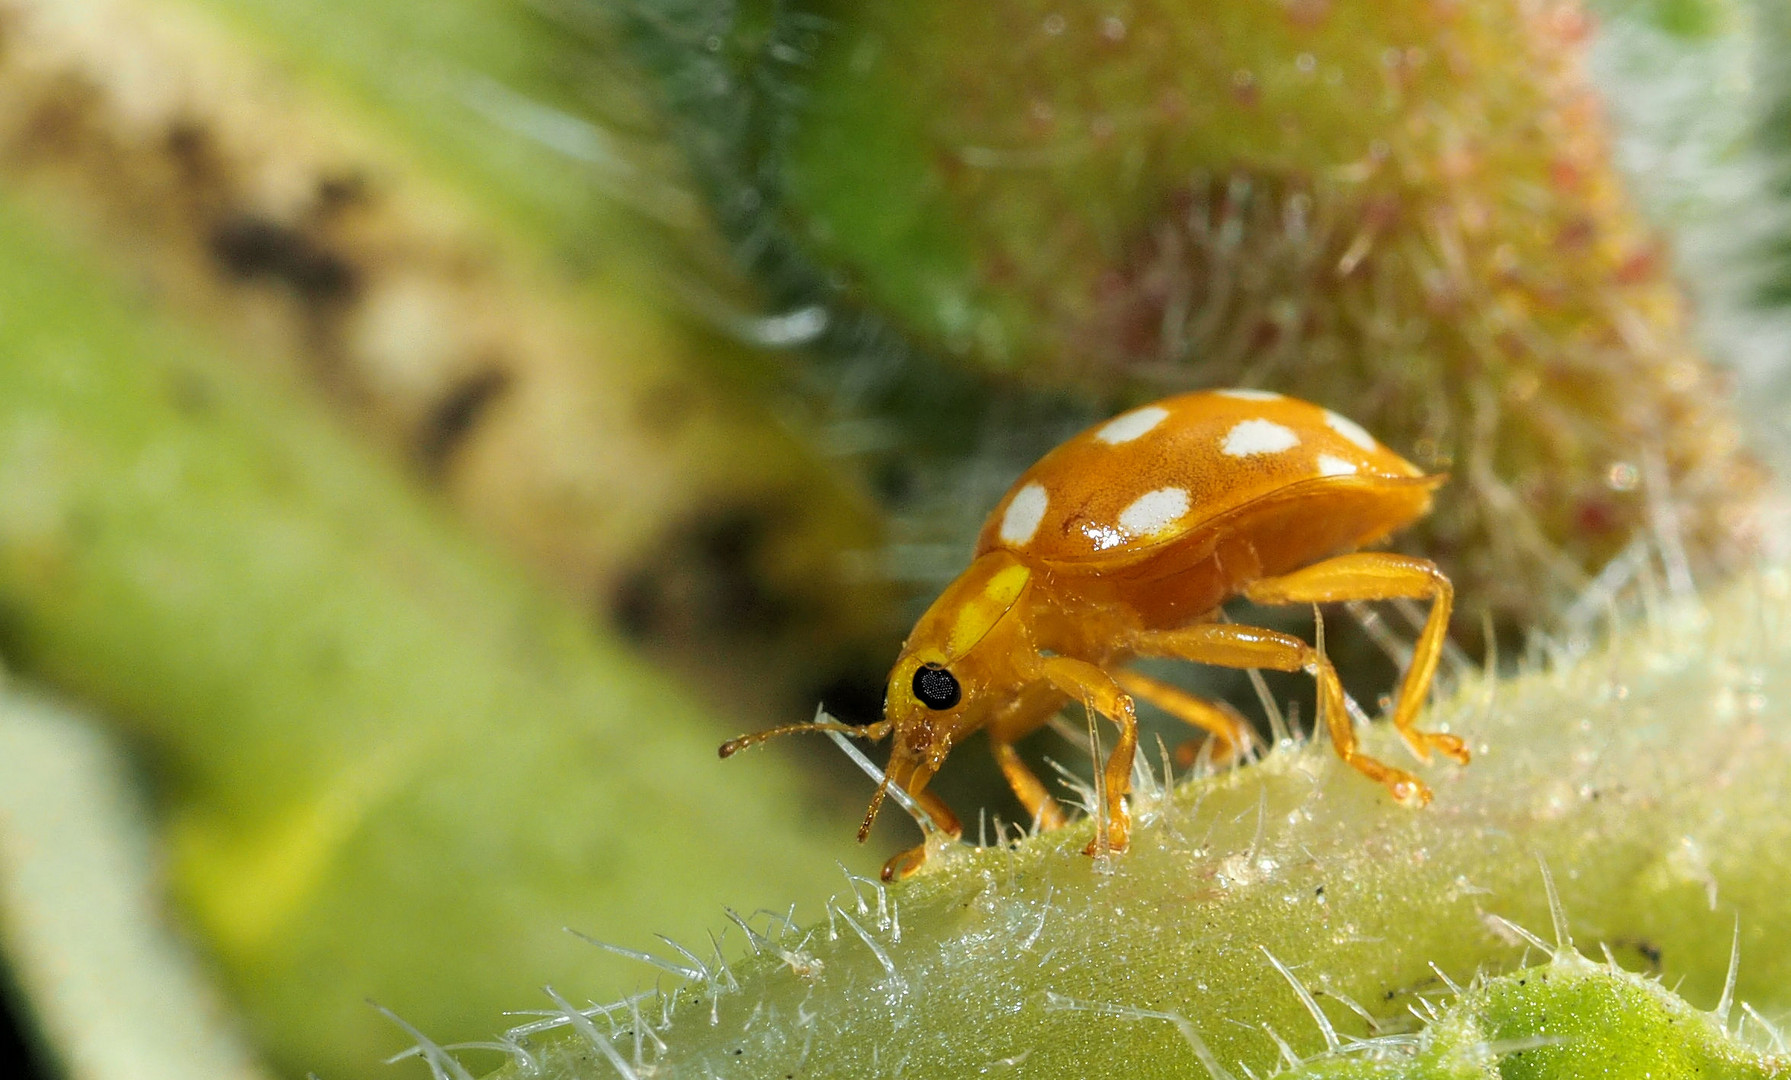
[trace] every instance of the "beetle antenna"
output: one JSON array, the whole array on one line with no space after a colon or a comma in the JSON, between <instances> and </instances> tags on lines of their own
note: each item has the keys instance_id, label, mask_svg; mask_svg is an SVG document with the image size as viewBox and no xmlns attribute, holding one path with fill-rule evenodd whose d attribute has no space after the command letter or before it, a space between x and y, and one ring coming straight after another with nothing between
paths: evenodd
<instances>
[{"instance_id":1,"label":"beetle antenna","mask_svg":"<svg viewBox=\"0 0 1791 1080\"><path fill-rule=\"evenodd\" d=\"M874 821L885 799L890 783L889 777L886 773L877 787L857 836L858 842L862 843L866 842Z\"/></svg>"},{"instance_id":2,"label":"beetle antenna","mask_svg":"<svg viewBox=\"0 0 1791 1080\"><path fill-rule=\"evenodd\" d=\"M731 739L719 747L719 756L725 759L746 748L779 736L805 732L836 732L877 742L888 733L889 725L886 720L868 725L860 726L830 721L811 721L781 726Z\"/></svg>"}]
</instances>

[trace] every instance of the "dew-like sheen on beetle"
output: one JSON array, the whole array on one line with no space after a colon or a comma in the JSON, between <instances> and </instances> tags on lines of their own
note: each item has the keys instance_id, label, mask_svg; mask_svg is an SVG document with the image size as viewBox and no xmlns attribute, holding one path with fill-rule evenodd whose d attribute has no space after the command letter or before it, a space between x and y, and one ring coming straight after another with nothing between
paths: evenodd
<instances>
[{"instance_id":1,"label":"dew-like sheen on beetle","mask_svg":"<svg viewBox=\"0 0 1791 1080\"><path fill-rule=\"evenodd\" d=\"M1392 723L1421 760L1434 750L1465 764L1469 754L1460 738L1415 727L1443 648L1452 602L1451 584L1429 560L1381 552L1355 552L1423 516L1442 477L1424 474L1351 421L1320 406L1266 391L1237 389L1186 393L1129 411L1070 438L1023 473L990 515L979 536L973 561L916 623L891 672L883 721L865 726L804 723L743 736L721 746L722 757L765 739L799 731L834 730L875 740L895 735L889 764L858 834L863 841L892 781L917 799L940 829L955 838L962 830L956 815L926 787L954 745L979 728L986 730L997 762L1021 802L1045 828L1064 822L1059 805L1013 747L1070 701L1081 701L1115 726L1119 735L1104 767L1107 831L1087 849L1126 850L1130 825L1126 802L1136 741L1134 698L1141 698L1218 738L1224 754L1235 755L1250 739L1249 727L1230 710L1128 669L1135 657L1164 657L1226 667L1312 672L1318 683L1320 712L1339 757L1409 806L1425 805L1431 792L1418 778L1359 751L1340 683L1328 660L1299 638L1273 631L1218 621L1221 604L1239 594L1258 604L1289 605L1397 598L1429 600L1432 605L1400 687ZM924 843L888 861L885 879L913 871L924 861Z\"/></svg>"}]
</instances>

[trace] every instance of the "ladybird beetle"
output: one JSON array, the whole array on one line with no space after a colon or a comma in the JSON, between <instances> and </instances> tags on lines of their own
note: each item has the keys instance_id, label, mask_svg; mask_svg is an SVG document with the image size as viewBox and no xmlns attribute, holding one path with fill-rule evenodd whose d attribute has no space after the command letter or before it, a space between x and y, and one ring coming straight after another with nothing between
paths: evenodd
<instances>
[{"instance_id":1,"label":"ladybird beetle","mask_svg":"<svg viewBox=\"0 0 1791 1080\"><path fill-rule=\"evenodd\" d=\"M914 796L948 837L962 833L957 817L927 786L957 741L983 728L1002 772L1026 808L1044 828L1063 823L1060 807L1013 747L1071 701L1080 701L1113 724L1119 734L1104 767L1107 834L1090 843L1089 852L1126 849L1130 825L1126 804L1136 740L1135 697L1214 735L1233 755L1248 742L1251 730L1233 711L1126 668L1135 657L1166 657L1225 667L1309 672L1318 683L1320 712L1338 756L1407 805L1423 806L1431 792L1418 778L1360 752L1333 666L1314 647L1288 634L1218 620L1222 603L1239 594L1260 605L1291 605L1404 597L1432 602L1400 689L1392 723L1420 760L1437 751L1465 764L1469 753L1457 736L1418 730L1415 724L1443 648L1452 602L1452 584L1429 560L1384 552L1340 554L1377 541L1425 514L1442 476L1426 475L1344 416L1310 403L1259 389L1190 392L1137 408L1084 431L1045 455L1015 482L983 526L972 563L920 617L889 674L883 720L863 727L826 723L794 724L731 740L719 749L723 757L768 738L799 731L831 730L875 740L894 734L890 763L857 835L863 842L892 781ZM911 872L924 860L925 844L890 859L884 879Z\"/></svg>"}]
</instances>

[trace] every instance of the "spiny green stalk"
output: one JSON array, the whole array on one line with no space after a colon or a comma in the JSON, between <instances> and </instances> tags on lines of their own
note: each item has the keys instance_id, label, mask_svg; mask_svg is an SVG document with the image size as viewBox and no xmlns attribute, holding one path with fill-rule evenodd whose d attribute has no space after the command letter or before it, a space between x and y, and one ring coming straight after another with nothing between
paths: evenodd
<instances>
[{"instance_id":1,"label":"spiny green stalk","mask_svg":"<svg viewBox=\"0 0 1791 1080\"><path fill-rule=\"evenodd\" d=\"M1612 646L1579 656L1568 646L1544 669L1496 682L1467 677L1427 721L1468 737L1476 758L1466 769L1438 763L1423 771L1438 793L1428 810L1402 811L1320 746L1280 747L1259 763L1152 794L1142 773L1133 849L1101 863L1081 855L1091 822L992 849L946 849L923 873L886 889L865 881L836 897L825 920L800 930L768 915L742 920L749 956L682 986L660 979L661 996L555 1025L581 1029L530 1047L549 1059L547 1077L613 1076L609 1049L655 1077L962 1076L993 1068L1049 1077L1184 1077L1208 1067L1259 1076L1291 1058L1319 1074L1450 1076L1550 1061L1731 1062L1737 1075L1779 1075L1786 1067L1717 1038L1707 1023L1675 1025L1686 1008L1624 976L1587 974L1564 958L1541 983L1521 975L1478 985L1420 1039L1338 1054L1352 1039L1415 1031L1411 1006L1424 1013L1482 974L1512 972L1573 942L1665 979L1691 1002L1778 1016L1791 1006L1791 822L1784 804L1791 749L1791 575L1776 569L1750 576L1700 604L1689 597L1618 628ZM1619 1023L1611 1013L1639 995L1654 1003ZM1374 752L1395 754L1387 730L1375 730ZM530 1075L519 1063L499 1075Z\"/></svg>"},{"instance_id":2,"label":"spiny green stalk","mask_svg":"<svg viewBox=\"0 0 1791 1080\"><path fill-rule=\"evenodd\" d=\"M1340 408L1426 467L1453 473L1458 485L1412 542L1445 562L1465 593L1524 624L1571 595L1635 533L1676 512L1693 565L1742 561L1762 475L1745 451L1721 379L1696 348L1662 242L1638 215L1610 158L1600 104L1581 68L1594 25L1575 3L1135 3L1107 10L1037 2L991 5L931 2L728 4L665 0L626 8L636 50L658 80L740 254L781 304L817 304L833 315L830 351L848 363L867 349L905 349L912 362L860 364L888 377L879 405L922 450L950 438L927 423L970 371L993 383L1076 391L1107 406L1190 386L1265 385ZM943 410L964 454L987 453L962 395Z\"/></svg>"},{"instance_id":3,"label":"spiny green stalk","mask_svg":"<svg viewBox=\"0 0 1791 1080\"><path fill-rule=\"evenodd\" d=\"M1791 1061L1779 1030L1754 1012L1736 1009L1731 999L1710 1012L1696 1010L1656 980L1627 972L1614 964L1595 964L1570 951L1560 951L1545 964L1477 982L1445 1004L1424 1007L1431 1021L1417 1037L1390 1035L1341 1046L1278 1074L1293 1080L1339 1080L1376 1077L1428 1080L1479 1078L1486 1080L1569 1080L1597 1076L1644 1076L1662 1080L1783 1077L1791 1072Z\"/></svg>"}]
</instances>

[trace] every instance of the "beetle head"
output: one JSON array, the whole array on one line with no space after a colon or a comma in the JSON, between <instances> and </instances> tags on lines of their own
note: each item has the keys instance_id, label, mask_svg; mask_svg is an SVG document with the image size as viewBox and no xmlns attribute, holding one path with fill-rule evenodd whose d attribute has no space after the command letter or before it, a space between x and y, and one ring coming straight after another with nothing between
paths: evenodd
<instances>
[{"instance_id":1,"label":"beetle head","mask_svg":"<svg viewBox=\"0 0 1791 1080\"><path fill-rule=\"evenodd\" d=\"M1028 648L1021 621L1009 615L1022 604L1032 573L1010 553L997 550L979 558L945 590L918 621L891 672L885 698L884 719L895 739L887 772L890 780L912 793L922 789L943 762L955 742L985 724L993 708L1009 698L1011 689L1020 681L1015 671L1015 651ZM881 788L866 818L864 836L883 796Z\"/></svg>"}]
</instances>

